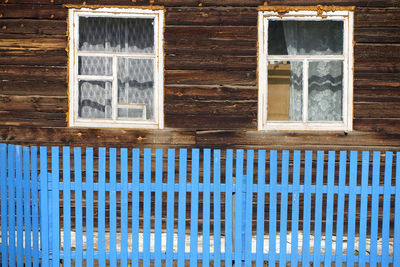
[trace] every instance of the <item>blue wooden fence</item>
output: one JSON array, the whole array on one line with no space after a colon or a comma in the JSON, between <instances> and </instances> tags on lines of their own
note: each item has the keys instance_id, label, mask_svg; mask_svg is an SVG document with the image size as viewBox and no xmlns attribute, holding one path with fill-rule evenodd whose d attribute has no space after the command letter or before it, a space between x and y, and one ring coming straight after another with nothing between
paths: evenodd
<instances>
[{"instance_id":1,"label":"blue wooden fence","mask_svg":"<svg viewBox=\"0 0 400 267\"><path fill-rule=\"evenodd\" d=\"M300 262L304 266L323 263L327 266L358 263L361 267L365 265L400 266L400 153L360 152L287 151L219 150L180 149L178 158L174 149L164 150L114 149L86 149L63 147L61 154L58 147L53 147L50 152L44 147L37 148L0 144L1 266L49 266L70 265L150 266L172 265L209 266L211 261L214 266L243 266L285 265L297 266Z\"/></svg>"}]
</instances>

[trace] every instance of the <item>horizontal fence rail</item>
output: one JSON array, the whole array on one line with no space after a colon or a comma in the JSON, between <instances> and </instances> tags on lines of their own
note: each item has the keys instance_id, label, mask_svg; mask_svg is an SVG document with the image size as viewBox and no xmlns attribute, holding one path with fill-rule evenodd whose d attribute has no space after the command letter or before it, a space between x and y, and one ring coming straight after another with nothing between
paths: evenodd
<instances>
[{"instance_id":1,"label":"horizontal fence rail","mask_svg":"<svg viewBox=\"0 0 400 267\"><path fill-rule=\"evenodd\" d=\"M400 266L400 153L385 152L329 151L292 151L184 149L153 149L62 148L28 147L0 144L0 243L1 266L94 266L211 266L276 266L280 266L341 265Z\"/></svg>"}]
</instances>

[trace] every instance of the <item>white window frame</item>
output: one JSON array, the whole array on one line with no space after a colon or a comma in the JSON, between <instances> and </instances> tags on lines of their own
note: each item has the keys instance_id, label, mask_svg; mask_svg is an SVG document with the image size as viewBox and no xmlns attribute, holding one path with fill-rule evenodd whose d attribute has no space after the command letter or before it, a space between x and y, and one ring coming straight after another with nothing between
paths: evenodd
<instances>
[{"instance_id":1,"label":"white window frame","mask_svg":"<svg viewBox=\"0 0 400 267\"><path fill-rule=\"evenodd\" d=\"M284 12L272 10L272 7L263 10L261 6L258 13L258 88L259 92L258 111L258 130L309 131L352 131L353 107L353 27L354 14L352 10L345 10L323 11L317 8L309 9L302 7L294 7L290 8ZM307 88L308 80L307 72L308 68L308 64L304 64L308 60L314 59L321 60L331 60L338 59L344 61L343 74L343 103L342 107L343 121L338 122L334 121L319 122L307 121L308 95L308 90L303 90L303 121L267 121L267 115L268 83L267 79L268 63L269 60L282 60L283 58L289 60L303 60L304 70L303 75L303 88ZM344 44L343 49L343 55L333 56L330 55L326 56L313 55L301 56L268 56L268 20L298 20L302 21L307 20L319 21L326 20L338 20L344 22L343 40Z\"/></svg>"},{"instance_id":2,"label":"white window frame","mask_svg":"<svg viewBox=\"0 0 400 267\"><path fill-rule=\"evenodd\" d=\"M164 100L164 62L163 43L164 21L164 9L160 7L139 8L91 7L80 7L78 8L70 7L68 24L69 30L69 60L68 64L69 78L69 104L68 127L94 127L99 128L103 127L112 128L138 128L161 129L164 127L163 98ZM116 58L122 56L132 58L154 58L154 120L126 119L117 118L117 105L122 108L125 104L117 104L117 86L113 84L112 95L112 119L84 118L78 118L78 56L86 56L90 55L95 56L109 56L113 57L113 77L111 78L115 84L116 74ZM120 18L150 18L154 19L154 51L153 55L131 52L82 52L78 51L79 30L79 16L107 17ZM103 80L110 79L110 76L102 77ZM84 75L79 75L79 78L85 78ZM140 103L135 106L140 106Z\"/></svg>"}]
</instances>

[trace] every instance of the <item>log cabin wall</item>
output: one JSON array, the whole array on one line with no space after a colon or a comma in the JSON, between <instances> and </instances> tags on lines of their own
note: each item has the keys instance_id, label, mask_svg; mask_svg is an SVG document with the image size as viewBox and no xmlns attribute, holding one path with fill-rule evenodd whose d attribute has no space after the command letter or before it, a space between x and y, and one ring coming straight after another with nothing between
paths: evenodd
<instances>
[{"instance_id":1,"label":"log cabin wall","mask_svg":"<svg viewBox=\"0 0 400 267\"><path fill-rule=\"evenodd\" d=\"M303 0L269 0L267 5L318 5L355 6L354 53L355 66L354 75L354 108L353 131L348 133L306 132L267 132L257 131L257 7L265 3L261 0L155 0L153 4L165 6L165 73L164 106L165 128L160 130L102 129L68 128L66 117L68 109L67 62L67 8L62 4L82 4L83 1L69 0L1 0L0 12L0 142L18 144L90 146L145 147L190 147L308 149L363 149L399 150L400 141L400 0L327 0L323 1ZM149 1L115 0L88 0L85 4L124 5L150 5Z\"/></svg>"}]
</instances>

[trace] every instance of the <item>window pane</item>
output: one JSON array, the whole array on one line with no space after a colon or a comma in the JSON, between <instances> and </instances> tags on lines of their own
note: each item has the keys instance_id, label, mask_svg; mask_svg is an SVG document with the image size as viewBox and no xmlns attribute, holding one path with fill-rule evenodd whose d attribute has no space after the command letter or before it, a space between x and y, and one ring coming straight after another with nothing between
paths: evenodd
<instances>
[{"instance_id":1,"label":"window pane","mask_svg":"<svg viewBox=\"0 0 400 267\"><path fill-rule=\"evenodd\" d=\"M118 108L118 118L122 118L139 119L145 119L146 111L146 106L144 105L142 106L133 107L127 108Z\"/></svg>"},{"instance_id":2,"label":"window pane","mask_svg":"<svg viewBox=\"0 0 400 267\"><path fill-rule=\"evenodd\" d=\"M343 61L315 61L309 63L309 70L308 81L309 85L308 92L309 97L308 102L308 121L342 121L342 110L343 102L342 104L343 80Z\"/></svg>"},{"instance_id":3,"label":"window pane","mask_svg":"<svg viewBox=\"0 0 400 267\"><path fill-rule=\"evenodd\" d=\"M301 21L287 20L281 21L270 20L268 28L268 54L273 55L339 55L343 54L343 21Z\"/></svg>"},{"instance_id":4,"label":"window pane","mask_svg":"<svg viewBox=\"0 0 400 267\"><path fill-rule=\"evenodd\" d=\"M78 116L81 118L111 118L112 111L111 108L112 83L105 81L79 81L78 109Z\"/></svg>"},{"instance_id":5,"label":"window pane","mask_svg":"<svg viewBox=\"0 0 400 267\"><path fill-rule=\"evenodd\" d=\"M154 60L150 59L118 58L118 103L123 104L144 104L146 107L146 119L150 120L154 119Z\"/></svg>"},{"instance_id":6,"label":"window pane","mask_svg":"<svg viewBox=\"0 0 400 267\"><path fill-rule=\"evenodd\" d=\"M130 52L153 53L154 49L154 19L134 18L114 18L92 17L79 17L79 51L101 51L124 52Z\"/></svg>"},{"instance_id":7,"label":"window pane","mask_svg":"<svg viewBox=\"0 0 400 267\"><path fill-rule=\"evenodd\" d=\"M91 56L93 57L85 56L80 56L78 60L78 74L81 75L97 75L108 76L112 75L112 59L111 57L107 57Z\"/></svg>"},{"instance_id":8,"label":"window pane","mask_svg":"<svg viewBox=\"0 0 400 267\"><path fill-rule=\"evenodd\" d=\"M267 119L271 121L302 121L302 105L303 75L303 63L299 61L270 61L268 67L268 86Z\"/></svg>"}]
</instances>

